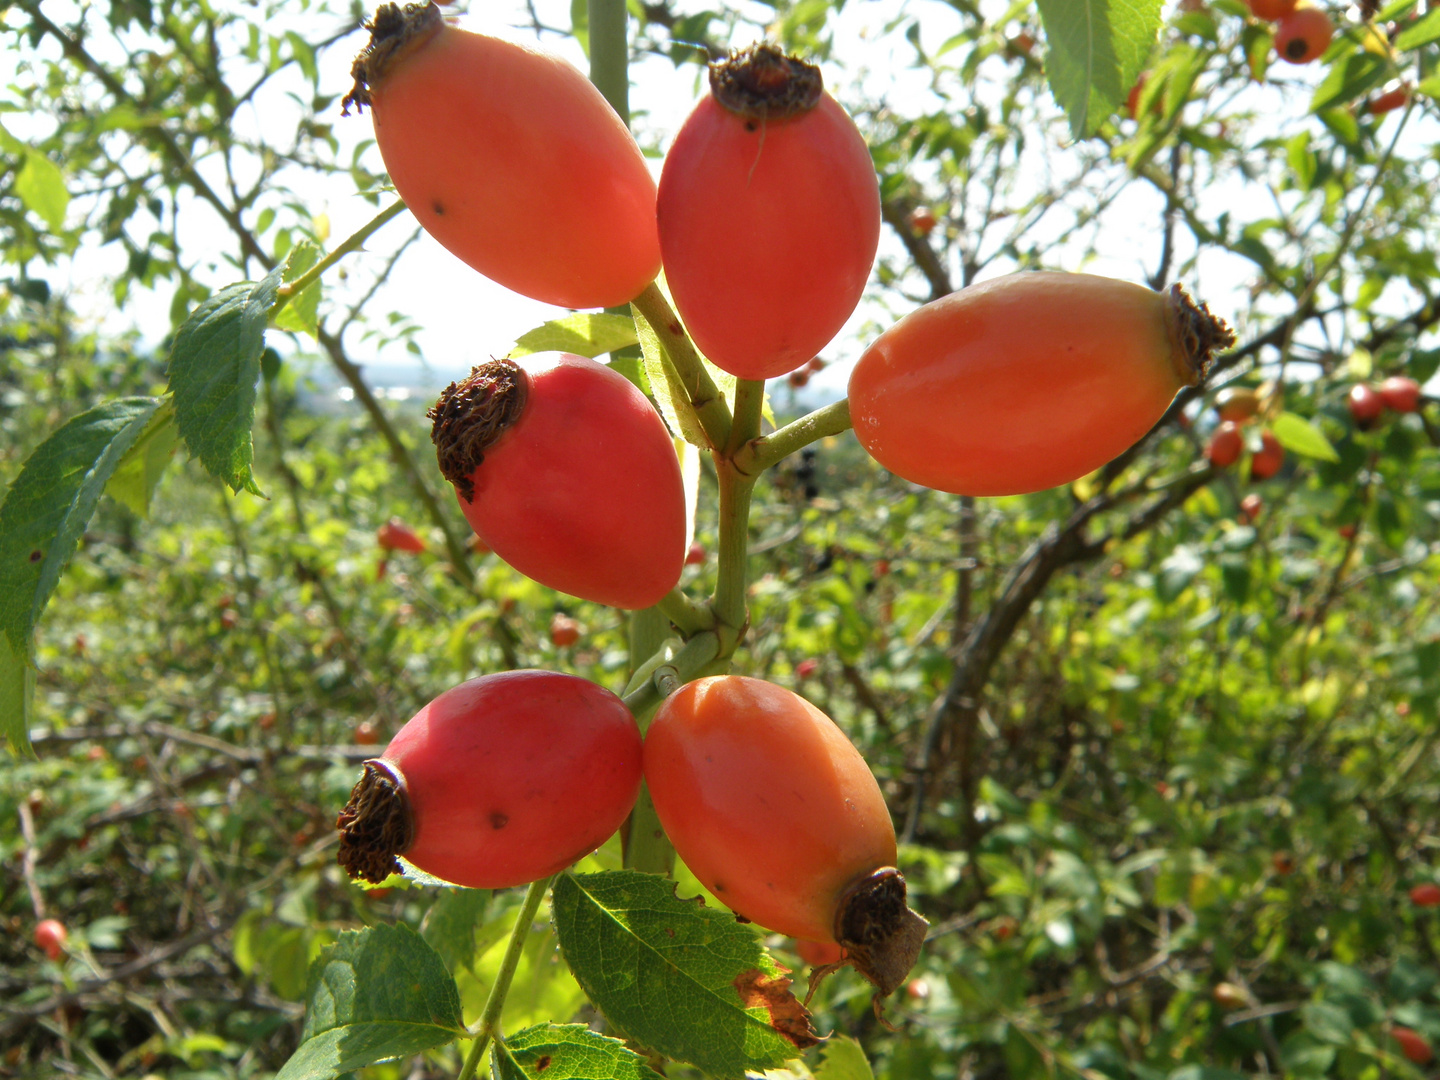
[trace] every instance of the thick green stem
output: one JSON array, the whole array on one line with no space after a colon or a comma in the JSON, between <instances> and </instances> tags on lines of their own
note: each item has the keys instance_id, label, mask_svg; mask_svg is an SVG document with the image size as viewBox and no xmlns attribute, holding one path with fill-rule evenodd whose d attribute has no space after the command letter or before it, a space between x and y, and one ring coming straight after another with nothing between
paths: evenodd
<instances>
[{"instance_id":1,"label":"thick green stem","mask_svg":"<svg viewBox=\"0 0 1440 1080\"><path fill-rule=\"evenodd\" d=\"M848 399L842 399L800 418L768 435L755 438L738 449L733 458L736 469L747 476L754 477L805 446L822 438L842 433L852 427Z\"/></svg>"},{"instance_id":2,"label":"thick green stem","mask_svg":"<svg viewBox=\"0 0 1440 1080\"><path fill-rule=\"evenodd\" d=\"M381 227L406 209L403 201L397 201L345 240L333 251L295 281L282 285L277 291L277 300L270 312L271 317L278 313L292 297L297 295L322 276L324 272L348 254L359 249L368 238Z\"/></svg>"},{"instance_id":3,"label":"thick green stem","mask_svg":"<svg viewBox=\"0 0 1440 1080\"><path fill-rule=\"evenodd\" d=\"M494 1034L527 937L539 907L552 878L548 877L530 884L524 902L479 1020L473 1029L477 1033L457 1080L472 1080L485 1050Z\"/></svg>"},{"instance_id":4,"label":"thick green stem","mask_svg":"<svg viewBox=\"0 0 1440 1080\"><path fill-rule=\"evenodd\" d=\"M688 638L703 630L713 629L716 622L713 610L690 597L677 587L659 601L656 607L680 632L684 637Z\"/></svg>"},{"instance_id":5,"label":"thick green stem","mask_svg":"<svg viewBox=\"0 0 1440 1080\"><path fill-rule=\"evenodd\" d=\"M634 309L654 332L677 373L695 411L698 420L713 448L719 449L727 446L731 433L731 414L724 397L713 381L678 318L656 284L652 283L631 302Z\"/></svg>"},{"instance_id":6,"label":"thick green stem","mask_svg":"<svg viewBox=\"0 0 1440 1080\"><path fill-rule=\"evenodd\" d=\"M720 490L720 507L718 573L714 604L722 638L720 655L729 657L738 645L748 620L748 611L746 602L748 542L748 521L753 482L750 478L741 476L728 461L720 458L717 462Z\"/></svg>"},{"instance_id":7,"label":"thick green stem","mask_svg":"<svg viewBox=\"0 0 1440 1080\"><path fill-rule=\"evenodd\" d=\"M730 436L725 449L725 455L733 460L740 449L760 437L765 393L764 381L737 380L735 395L734 415Z\"/></svg>"},{"instance_id":8,"label":"thick green stem","mask_svg":"<svg viewBox=\"0 0 1440 1080\"><path fill-rule=\"evenodd\" d=\"M590 79L628 126L629 122L628 95L629 85L628 68L627 14L625 0L588 0Z\"/></svg>"}]
</instances>

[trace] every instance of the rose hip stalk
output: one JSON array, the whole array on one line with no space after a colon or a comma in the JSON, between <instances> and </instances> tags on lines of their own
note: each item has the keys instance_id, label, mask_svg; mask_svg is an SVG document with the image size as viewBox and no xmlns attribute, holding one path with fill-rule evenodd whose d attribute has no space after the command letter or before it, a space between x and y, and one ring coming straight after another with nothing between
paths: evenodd
<instances>
[{"instance_id":1,"label":"rose hip stalk","mask_svg":"<svg viewBox=\"0 0 1440 1080\"><path fill-rule=\"evenodd\" d=\"M641 741L634 719L618 696L579 677L546 671L524 670L481 676L442 693L405 724L379 758L369 760L336 824L341 834L339 862L351 876L377 883L401 869L396 857L402 855L420 870L455 884L475 888L505 888L552 875L595 849L619 828L637 798L641 776Z\"/></svg>"}]
</instances>

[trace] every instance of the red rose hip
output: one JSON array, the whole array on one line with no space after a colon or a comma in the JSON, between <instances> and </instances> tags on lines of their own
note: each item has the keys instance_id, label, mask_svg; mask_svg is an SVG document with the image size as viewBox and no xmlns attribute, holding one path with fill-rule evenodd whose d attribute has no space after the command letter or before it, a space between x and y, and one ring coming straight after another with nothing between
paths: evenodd
<instances>
[{"instance_id":1,"label":"red rose hip","mask_svg":"<svg viewBox=\"0 0 1440 1080\"><path fill-rule=\"evenodd\" d=\"M702 678L680 688L663 703L648 731L644 751L644 774L659 818L679 855L702 883L733 910L760 925L795 938L843 945L856 969L886 994L899 987L918 955L926 923L906 907L904 879L895 868L896 838L886 803L864 759L840 729L822 711L789 690L758 679L736 676Z\"/></svg>"},{"instance_id":2,"label":"red rose hip","mask_svg":"<svg viewBox=\"0 0 1440 1080\"><path fill-rule=\"evenodd\" d=\"M601 844L618 829L635 802L641 779L641 740L633 718L618 696L580 677L546 671L524 670L482 676L451 688L421 709L396 735L379 758L370 760L337 822L341 835L339 862L351 876L378 883L400 868L396 856L402 855L420 870L455 884L475 888L503 888L527 883L560 871Z\"/></svg>"},{"instance_id":3,"label":"red rose hip","mask_svg":"<svg viewBox=\"0 0 1440 1080\"><path fill-rule=\"evenodd\" d=\"M469 378L446 389L429 414L441 472L455 487L462 512L483 541L507 564L542 584L587 600L633 610L652 606L679 582L687 550L685 498L678 458L664 423L646 397L622 375L595 361L568 353L541 353L514 360L494 360L476 367Z\"/></svg>"},{"instance_id":4,"label":"red rose hip","mask_svg":"<svg viewBox=\"0 0 1440 1080\"><path fill-rule=\"evenodd\" d=\"M1369 385L1361 383L1351 387L1347 397L1347 406L1357 426L1362 430L1368 430L1374 426L1384 413L1386 406L1385 400L1379 392Z\"/></svg>"},{"instance_id":5,"label":"red rose hip","mask_svg":"<svg viewBox=\"0 0 1440 1080\"><path fill-rule=\"evenodd\" d=\"M63 923L55 919L44 919L37 924L33 936L35 944L44 951L50 960L58 960L63 953L68 933Z\"/></svg>"},{"instance_id":6,"label":"red rose hip","mask_svg":"<svg viewBox=\"0 0 1440 1080\"><path fill-rule=\"evenodd\" d=\"M1379 394L1386 407L1400 414L1418 411L1422 389L1417 381L1405 376L1391 376L1384 380L1379 389Z\"/></svg>"},{"instance_id":7,"label":"red rose hip","mask_svg":"<svg viewBox=\"0 0 1440 1080\"><path fill-rule=\"evenodd\" d=\"M1244 449L1243 437L1237 424L1227 420L1217 428L1206 447L1206 457L1212 465L1218 468L1228 467L1238 460Z\"/></svg>"},{"instance_id":8,"label":"red rose hip","mask_svg":"<svg viewBox=\"0 0 1440 1080\"><path fill-rule=\"evenodd\" d=\"M665 272L680 315L700 351L725 371L748 380L779 377L805 364L831 341L856 307L868 279L878 244L880 220L878 181L866 144L845 110L822 89L819 70L762 43L710 67L711 94L696 106L666 156L658 191L658 225Z\"/></svg>"}]
</instances>

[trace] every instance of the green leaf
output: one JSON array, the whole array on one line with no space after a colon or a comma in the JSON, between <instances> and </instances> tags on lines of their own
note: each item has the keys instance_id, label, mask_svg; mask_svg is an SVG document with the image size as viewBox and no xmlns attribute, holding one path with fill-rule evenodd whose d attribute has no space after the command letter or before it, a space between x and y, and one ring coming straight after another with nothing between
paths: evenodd
<instances>
[{"instance_id":1,"label":"green leaf","mask_svg":"<svg viewBox=\"0 0 1440 1080\"><path fill-rule=\"evenodd\" d=\"M176 448L178 440L172 403L167 400L157 409L144 430L125 454L105 487L105 493L123 504L139 517L147 518L151 498Z\"/></svg>"},{"instance_id":2,"label":"green leaf","mask_svg":"<svg viewBox=\"0 0 1440 1080\"><path fill-rule=\"evenodd\" d=\"M778 1066L818 1040L810 1025L810 1015L789 991L789 981L752 932L728 915L706 907L699 901L676 899L673 881L629 870L587 875L562 874L553 886L552 903L561 949L578 982L611 1023L630 1038L724 1080Z\"/></svg>"},{"instance_id":3,"label":"green leaf","mask_svg":"<svg viewBox=\"0 0 1440 1080\"><path fill-rule=\"evenodd\" d=\"M1267 76L1270 58L1273 52L1274 36L1268 25L1257 23L1249 23L1242 31L1241 40L1252 79L1258 82L1264 82Z\"/></svg>"},{"instance_id":4,"label":"green leaf","mask_svg":"<svg viewBox=\"0 0 1440 1080\"><path fill-rule=\"evenodd\" d=\"M588 58L589 54L589 26L588 21L589 7L588 0L570 0L570 11L572 23L572 34Z\"/></svg>"},{"instance_id":5,"label":"green leaf","mask_svg":"<svg viewBox=\"0 0 1440 1080\"><path fill-rule=\"evenodd\" d=\"M242 489L261 494L252 477L254 409L266 321L284 270L279 267L259 283L243 282L222 289L200 304L179 329L170 355L169 378L180 435L207 470L238 493Z\"/></svg>"},{"instance_id":6,"label":"green leaf","mask_svg":"<svg viewBox=\"0 0 1440 1080\"><path fill-rule=\"evenodd\" d=\"M836 1035L827 1040L822 1051L822 1062L815 1072L815 1080L873 1080L874 1074L863 1049L856 1040L848 1036Z\"/></svg>"},{"instance_id":7,"label":"green leaf","mask_svg":"<svg viewBox=\"0 0 1440 1080\"><path fill-rule=\"evenodd\" d=\"M598 313L577 313L547 323L522 335L508 355L512 358L548 351L568 352L591 358L637 344L635 321L628 316Z\"/></svg>"},{"instance_id":8,"label":"green leaf","mask_svg":"<svg viewBox=\"0 0 1440 1080\"><path fill-rule=\"evenodd\" d=\"M1372 53L1361 51L1347 56L1343 62L1332 65L1325 77L1315 91L1310 102L1310 112L1317 113L1326 109L1347 104L1361 96L1371 88L1384 80L1389 69L1386 62Z\"/></svg>"},{"instance_id":9,"label":"green leaf","mask_svg":"<svg viewBox=\"0 0 1440 1080\"><path fill-rule=\"evenodd\" d=\"M1440 8L1434 8L1399 34L1394 43L1394 47L1400 51L1415 49L1440 39Z\"/></svg>"},{"instance_id":10,"label":"green leaf","mask_svg":"<svg viewBox=\"0 0 1440 1080\"><path fill-rule=\"evenodd\" d=\"M644 358L644 365L652 396L671 433L702 449L708 448L706 436L692 409L677 407L676 401L687 401L687 394L680 376L659 338L637 309L634 315L634 323Z\"/></svg>"},{"instance_id":11,"label":"green leaf","mask_svg":"<svg viewBox=\"0 0 1440 1080\"><path fill-rule=\"evenodd\" d=\"M104 488L132 446L143 435L162 402L153 398L125 398L107 403L76 416L47 438L27 459L0 505L0 627L14 652L30 660L35 625L93 513Z\"/></svg>"},{"instance_id":12,"label":"green leaf","mask_svg":"<svg viewBox=\"0 0 1440 1080\"><path fill-rule=\"evenodd\" d=\"M441 958L447 970L452 971L472 965L477 955L476 930L484 921L490 901L490 891L461 888L448 888L440 890L421 927L422 936Z\"/></svg>"},{"instance_id":13,"label":"green leaf","mask_svg":"<svg viewBox=\"0 0 1440 1080\"><path fill-rule=\"evenodd\" d=\"M491 1054L495 1080L573 1080L662 1080L640 1055L625 1047L619 1040L600 1035L579 1024L541 1024L523 1030L496 1044Z\"/></svg>"},{"instance_id":14,"label":"green leaf","mask_svg":"<svg viewBox=\"0 0 1440 1080\"><path fill-rule=\"evenodd\" d=\"M1072 135L1078 139L1092 134L1123 100L1139 76L1155 44L1161 24L1161 0L1038 0L1048 45L1046 70L1054 97L1068 115Z\"/></svg>"},{"instance_id":15,"label":"green leaf","mask_svg":"<svg viewBox=\"0 0 1440 1080\"><path fill-rule=\"evenodd\" d=\"M320 298L320 282L316 279L299 294L290 298L286 305L276 313L273 324L279 329L303 332L318 337L318 310ZM287 284L298 279L316 265L321 257L320 249L314 242L307 239L299 242L291 249L285 262L282 281Z\"/></svg>"},{"instance_id":16,"label":"green leaf","mask_svg":"<svg viewBox=\"0 0 1440 1080\"><path fill-rule=\"evenodd\" d=\"M25 160L14 181L15 190L27 208L42 218L53 233L62 232L70 198L61 169L38 151L31 150L25 154Z\"/></svg>"},{"instance_id":17,"label":"green leaf","mask_svg":"<svg viewBox=\"0 0 1440 1080\"><path fill-rule=\"evenodd\" d=\"M13 649L7 636L0 634L0 734L6 739L12 754L34 758L35 754L29 738L30 719L32 714L35 679L34 669L26 661L26 651Z\"/></svg>"},{"instance_id":18,"label":"green leaf","mask_svg":"<svg viewBox=\"0 0 1440 1080\"><path fill-rule=\"evenodd\" d=\"M326 948L311 967L306 1018L299 1048L277 1075L277 1080L327 1080L378 1061L417 1054L466 1035L456 985L439 956L408 927L379 925L343 934L336 943Z\"/></svg>"},{"instance_id":19,"label":"green leaf","mask_svg":"<svg viewBox=\"0 0 1440 1080\"><path fill-rule=\"evenodd\" d=\"M1294 413L1282 412L1271 425L1271 429L1277 440L1288 450L1301 455L1335 463L1339 459L1338 454L1325 436L1310 422Z\"/></svg>"}]
</instances>

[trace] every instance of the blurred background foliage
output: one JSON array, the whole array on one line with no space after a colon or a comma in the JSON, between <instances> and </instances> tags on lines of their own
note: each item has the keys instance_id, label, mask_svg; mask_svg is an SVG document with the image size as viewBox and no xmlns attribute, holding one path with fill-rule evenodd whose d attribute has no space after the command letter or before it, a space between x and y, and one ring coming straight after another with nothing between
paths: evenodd
<instances>
[{"instance_id":1,"label":"blurred background foliage","mask_svg":"<svg viewBox=\"0 0 1440 1080\"><path fill-rule=\"evenodd\" d=\"M1423 6L1392 3L1373 23L1329 4L1342 33L1315 71L1268 69L1269 31L1234 0L1170 6L1133 117L1123 104L1077 139L1045 83L1046 35L1031 3L895 3L869 60L838 48L845 7L807 0L716 11L632 4L635 51L687 64L765 29L849 76L831 89L857 114L880 171L888 230L868 310L896 315L983 275L1029 266L1076 270L1128 258L1135 280L1195 282L1230 299L1241 342L1130 456L1067 490L978 502L915 488L879 471L847 434L782 463L759 487L752 517L752 630L735 668L799 690L840 722L876 770L902 836L902 867L937 934L881 1024L858 977L842 971L816 992L817 1027L858 1037L877 1076L906 1080L1058 1076L1206 1080L1253 1074L1363 1078L1425 1075L1389 1034L1400 1025L1440 1043L1440 910L1412 904L1409 889L1440 880L1440 442L1436 404L1359 432L1344 405L1352 381L1436 373L1436 101L1419 92L1401 113L1374 116L1366 105L1388 80L1433 81L1437 37L1396 49ZM415 330L386 300L391 257L370 256L325 295L319 334L275 333L256 418L256 474L269 499L233 495L191 462L176 461L145 517L104 500L40 628L35 761L11 760L0 775L0 1076L269 1076L295 1047L307 962L342 929L384 920L420 928L458 973L467 1017L476 1015L519 895L356 888L333 865L333 821L365 757L442 688L511 666L571 670L618 690L631 664L621 614L546 591L473 548L428 459L423 404L383 401L359 365ZM173 325L212 288L273 266L297 241L330 239L303 192L314 178L382 200L383 175L372 146L340 147L328 72L347 67L362 11L324 6L128 1L70 9L21 0L0 6L0 36L16 61L1 113L0 486L59 423L102 400L163 390L166 345L80 313L85 259L105 252L107 303L123 314L141 288L171 295ZM1273 479L1206 467L1202 452L1222 386L1260 389L1265 407L1248 436L1286 412L1325 437L1335 460L1293 452ZM506 1012L507 1025L595 1018L538 924ZM381 553L374 530L396 515L422 532L427 553ZM241 115L270 86L283 86L292 118L261 131ZM454 1053L365 1070L375 1079L453 1075ZM67 923L70 951L52 962L30 940L42 913ZM696 541L714 552L714 486L703 477ZM558 648L548 637L557 611L579 620L580 641ZM957 32L938 49L921 30L941 9ZM697 594L713 583L713 554L685 571ZM337 380L352 390L348 408L316 407ZM663 146L632 90L642 142ZM777 382L779 412L804 405ZM802 975L792 942L772 945Z\"/></svg>"}]
</instances>

